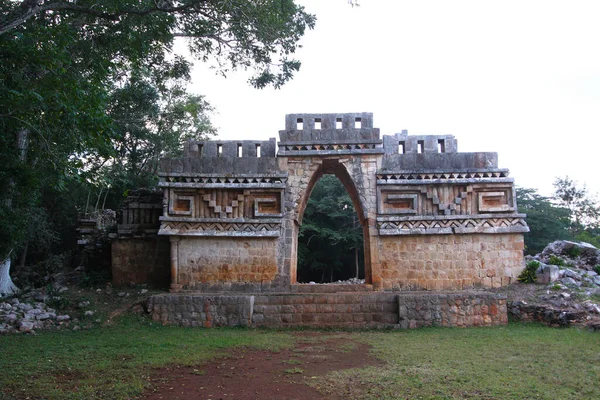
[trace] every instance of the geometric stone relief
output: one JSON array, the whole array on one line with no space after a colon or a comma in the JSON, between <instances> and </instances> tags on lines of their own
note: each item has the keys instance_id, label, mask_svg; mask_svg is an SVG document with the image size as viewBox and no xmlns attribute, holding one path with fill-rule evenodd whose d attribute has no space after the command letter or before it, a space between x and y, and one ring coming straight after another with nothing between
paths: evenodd
<instances>
[{"instance_id":1,"label":"geometric stone relief","mask_svg":"<svg viewBox=\"0 0 600 400\"><path fill-rule=\"evenodd\" d=\"M480 213L491 212L506 212L513 211L514 207L511 206L509 202L509 194L513 190L505 189L490 189L495 191L478 192L478 210Z\"/></svg>"},{"instance_id":2,"label":"geometric stone relief","mask_svg":"<svg viewBox=\"0 0 600 400\"><path fill-rule=\"evenodd\" d=\"M242 193L225 190L215 190L201 196L202 198L210 210L220 218L236 218L240 217L240 208L239 206L244 204L244 196Z\"/></svg>"},{"instance_id":3,"label":"geometric stone relief","mask_svg":"<svg viewBox=\"0 0 600 400\"><path fill-rule=\"evenodd\" d=\"M378 184L393 183L397 183L394 181L417 180L425 180L429 181L434 180L446 180L451 181L458 180L487 179L491 178L496 180L499 178L505 178L509 175L507 170L496 170L492 171L462 172L416 172L394 173L378 173L377 176Z\"/></svg>"},{"instance_id":4,"label":"geometric stone relief","mask_svg":"<svg viewBox=\"0 0 600 400\"><path fill-rule=\"evenodd\" d=\"M198 189L194 190L186 189L172 189L169 194L169 206L168 211L169 215L181 217L220 219L282 218L283 191L279 189L242 190L238 189Z\"/></svg>"},{"instance_id":5,"label":"geometric stone relief","mask_svg":"<svg viewBox=\"0 0 600 400\"><path fill-rule=\"evenodd\" d=\"M471 215L471 210L472 188L467 185L446 184L440 185L435 185L429 184L427 185L402 186L398 185L381 185L377 187L378 197L378 213L383 215L400 214L433 215L433 216L442 215Z\"/></svg>"},{"instance_id":6,"label":"geometric stone relief","mask_svg":"<svg viewBox=\"0 0 600 400\"><path fill-rule=\"evenodd\" d=\"M169 221L163 220L161 226L159 234L190 236L243 236L278 237L280 232L281 221L254 222L250 223L205 222Z\"/></svg>"},{"instance_id":7,"label":"geometric stone relief","mask_svg":"<svg viewBox=\"0 0 600 400\"><path fill-rule=\"evenodd\" d=\"M450 218L440 219L434 218L424 219L426 218L408 217L411 219L393 220L385 220L381 217L378 217L377 225L380 235L404 235L427 234L451 234L480 233L506 233L527 232L528 230L524 215L517 214L509 216L496 218L484 216L479 217L475 216L470 218Z\"/></svg>"},{"instance_id":8,"label":"geometric stone relief","mask_svg":"<svg viewBox=\"0 0 600 400\"><path fill-rule=\"evenodd\" d=\"M390 191L386 190L380 192L379 213L382 214L416 214L418 211L418 194L414 193L409 193L397 191Z\"/></svg>"},{"instance_id":9,"label":"geometric stone relief","mask_svg":"<svg viewBox=\"0 0 600 400\"><path fill-rule=\"evenodd\" d=\"M193 216L195 208L194 200L194 196L186 195L182 193L174 193L169 199L169 214L176 215L182 215Z\"/></svg>"},{"instance_id":10,"label":"geometric stone relief","mask_svg":"<svg viewBox=\"0 0 600 400\"><path fill-rule=\"evenodd\" d=\"M236 185L232 187L239 187L243 185L272 185L275 187L285 186L287 178L285 177L245 176L237 176L233 177L223 176L174 176L170 175L163 177L164 181L160 186L168 186L169 183L191 184L192 187L211 187L208 185Z\"/></svg>"}]
</instances>

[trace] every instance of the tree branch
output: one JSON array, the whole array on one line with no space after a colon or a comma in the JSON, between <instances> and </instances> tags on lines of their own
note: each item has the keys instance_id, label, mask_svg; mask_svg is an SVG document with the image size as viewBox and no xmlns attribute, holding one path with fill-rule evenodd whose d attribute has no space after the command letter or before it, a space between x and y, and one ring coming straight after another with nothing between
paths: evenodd
<instances>
[{"instance_id":1,"label":"tree branch","mask_svg":"<svg viewBox=\"0 0 600 400\"><path fill-rule=\"evenodd\" d=\"M96 17L102 19L112 21L118 21L119 18L125 15L134 15L143 16L157 12L172 13L184 12L195 7L201 3L205 3L207 0L197 0L175 7L169 6L167 2L154 2L155 6L145 9L125 9L111 13L107 12L94 10L90 7L82 6L72 3L55 3L36 5L27 8L23 7L24 12L17 15L7 22L0 25L0 35L1 35L21 25L33 17L47 11L71 11Z\"/></svg>"}]
</instances>

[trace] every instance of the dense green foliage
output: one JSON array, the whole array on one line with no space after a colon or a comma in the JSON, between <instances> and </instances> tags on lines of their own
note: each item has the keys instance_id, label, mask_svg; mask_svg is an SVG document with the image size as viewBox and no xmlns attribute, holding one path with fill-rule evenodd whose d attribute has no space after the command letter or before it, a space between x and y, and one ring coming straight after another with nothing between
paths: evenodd
<instances>
[{"instance_id":1,"label":"dense green foliage","mask_svg":"<svg viewBox=\"0 0 600 400\"><path fill-rule=\"evenodd\" d=\"M526 253L531 254L540 253L548 243L558 240L575 240L589 243L600 248L600 205L595 198L588 193L585 187L579 187L576 182L567 178L557 178L555 185L555 195L550 198L539 195L535 189L517 188L516 192L519 212L526 213L530 232L525 234Z\"/></svg>"},{"instance_id":2,"label":"dense green foliage","mask_svg":"<svg viewBox=\"0 0 600 400\"><path fill-rule=\"evenodd\" d=\"M191 64L194 60L211 63L221 75L236 69L252 70L250 83L259 89L268 85L280 86L291 78L300 65L293 55L304 32L314 26L315 18L292 0L272 0L259 2L186 0L173 1L133 0L53 0L0 0L0 164L0 218L3 223L0 233L0 259L10 252L14 255L27 246L35 251L50 247L59 240L61 224L68 220L72 230L76 211L87 212L86 204L116 206L127 189L154 184L158 158L180 151L181 142L190 136L201 139L215 132L209 121L211 107L204 98L186 91ZM172 54L177 37L185 38L192 60ZM31 240L36 226L44 226L44 233Z\"/></svg>"},{"instance_id":3,"label":"dense green foliage","mask_svg":"<svg viewBox=\"0 0 600 400\"><path fill-rule=\"evenodd\" d=\"M358 258L359 275L364 273L363 233L351 200L342 183L334 175L324 175L315 185L305 211L298 239L298 282L305 282L311 281L320 282L326 282L357 277L356 264Z\"/></svg>"},{"instance_id":4,"label":"dense green foliage","mask_svg":"<svg viewBox=\"0 0 600 400\"><path fill-rule=\"evenodd\" d=\"M574 239L568 228L570 223L570 214L568 209L557 206L548 198L538 194L535 189L517 188L517 202L520 212L527 214L527 223L531 231L525 234L526 253L531 254L535 254L539 253L550 243L556 240L569 239Z\"/></svg>"}]
</instances>

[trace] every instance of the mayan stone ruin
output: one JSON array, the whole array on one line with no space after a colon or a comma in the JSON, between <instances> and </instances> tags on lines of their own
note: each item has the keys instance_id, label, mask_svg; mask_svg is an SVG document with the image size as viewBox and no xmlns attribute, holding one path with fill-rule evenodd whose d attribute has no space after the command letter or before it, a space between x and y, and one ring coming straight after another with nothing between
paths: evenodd
<instances>
[{"instance_id":1,"label":"mayan stone ruin","mask_svg":"<svg viewBox=\"0 0 600 400\"><path fill-rule=\"evenodd\" d=\"M279 132L279 141L226 141L188 142L182 159L163 159L159 186L164 189L164 208L159 234L169 236L171 247L171 290L247 292L290 291L296 282L296 251L298 231L313 186L323 174L333 174L341 180L351 197L364 231L366 282L376 290L457 290L478 287L498 287L514 280L523 266L523 233L528 229L523 215L517 213L513 180L506 169L498 169L496 153L459 153L454 136L412 136L405 133L380 136L379 129L373 127L373 115L369 113L351 114L292 114L286 116L286 129Z\"/></svg>"},{"instance_id":2,"label":"mayan stone ruin","mask_svg":"<svg viewBox=\"0 0 600 400\"><path fill-rule=\"evenodd\" d=\"M437 311L420 317L425 325L435 319L452 320L451 313L443 317L441 302L449 311L464 303L470 306L465 315L473 315L457 325L504 323L506 318L505 300L483 293L476 298L459 291L500 287L515 281L523 266L523 233L528 231L524 215L517 212L513 178L508 177L508 170L499 168L497 153L458 153L456 139L449 135L408 135L406 131L381 137L379 129L373 127L373 113L346 113L342 114L286 114L285 130L279 131L279 140L188 141L182 158L162 160L159 185L163 192L163 207L158 238L168 238L170 250L170 294L153 300L155 320L192 325L211 325L221 317L221 324L257 325L271 318L265 310L273 301L260 296L323 292L331 298L282 300L280 304L341 303L349 305L346 310L363 310L360 294L378 297L370 300L376 310L387 309L392 316L363 315L355 326L367 326L375 322L413 326L419 318L402 320L402 316L420 308L419 302L402 297L402 293L420 291L417 297L445 293L451 297L424 301ZM323 174L334 174L348 191L363 229L366 285L353 289L355 299L340 300L328 292L351 290L347 288L330 289L300 284L296 281L298 231L313 187ZM270 314L279 314L269 325L283 325L287 322L318 322L318 317L302 317L303 309L299 306L283 313L279 307ZM195 313L181 304L203 303ZM335 306L328 317L335 319ZM215 315L210 317L206 303Z\"/></svg>"}]
</instances>

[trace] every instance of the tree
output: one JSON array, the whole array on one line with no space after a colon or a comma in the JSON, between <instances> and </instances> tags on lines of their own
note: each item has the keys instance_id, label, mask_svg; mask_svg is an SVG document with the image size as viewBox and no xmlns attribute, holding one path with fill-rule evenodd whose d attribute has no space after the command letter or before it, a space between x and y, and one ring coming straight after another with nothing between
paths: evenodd
<instances>
[{"instance_id":1,"label":"tree","mask_svg":"<svg viewBox=\"0 0 600 400\"><path fill-rule=\"evenodd\" d=\"M218 72L225 74L234 69L252 69L251 84L258 88L271 84L277 88L290 79L301 64L292 57L305 30L314 26L315 18L291 0L246 1L194 0L169 1L139 0L52 0L0 0L0 132L0 216L3 222L0 238L0 296L15 290L9 275L10 257L23 243L44 188L64 190L72 179L92 179L92 173L101 168L89 168L85 161L111 159L115 153L115 143L128 141L122 129L125 115L119 110L114 82L129 81L129 93L136 90L147 99L153 96L142 76L154 76L166 62L165 54L171 51L176 37L187 38L190 51L196 60L214 63ZM188 98L169 111L175 113L183 107L189 115L191 109L205 107L201 98ZM131 169L139 168L137 148L128 154ZM154 146L153 154L143 154L151 163L161 151ZM165 96L154 97L159 107L169 107L160 103ZM147 123L139 133L153 125ZM167 123L167 117L158 120Z\"/></svg>"},{"instance_id":2,"label":"tree","mask_svg":"<svg viewBox=\"0 0 600 400\"><path fill-rule=\"evenodd\" d=\"M570 221L570 213L568 209L554 204L549 198L539 195L535 189L523 188L516 188L517 202L520 212L527 214L527 221L530 231L524 235L526 252L529 254L535 254L539 253L551 242L562 239L573 239L573 234L569 231Z\"/></svg>"},{"instance_id":3,"label":"tree","mask_svg":"<svg viewBox=\"0 0 600 400\"><path fill-rule=\"evenodd\" d=\"M352 201L342 183L334 175L324 175L316 184L306 207L298 239L298 271L299 281L317 281L324 282L326 273L331 282L337 274L338 279L347 279L353 276L354 272L358 268L357 261L364 269L363 242L362 226L358 223Z\"/></svg>"},{"instance_id":4,"label":"tree","mask_svg":"<svg viewBox=\"0 0 600 400\"><path fill-rule=\"evenodd\" d=\"M100 154L89 154L87 164L94 177L101 177L100 185L118 196L135 188L148 188L156 185L157 173L160 159L164 157L175 157L181 153L183 142L189 139L204 140L217 132L210 122L210 113L214 110L204 97L188 93L186 88L190 73L189 64L177 56L173 61L163 61L160 67L150 68L146 67L133 69L128 76L115 83L108 100L108 114L112 121L112 142L113 151L107 156Z\"/></svg>"},{"instance_id":5,"label":"tree","mask_svg":"<svg viewBox=\"0 0 600 400\"><path fill-rule=\"evenodd\" d=\"M567 176L563 178L557 177L554 182L555 192L554 197L560 206L566 208L570 211L571 223L570 229L575 236L587 228L597 228L600 220L600 206L597 200L594 196L590 195L585 185L579 186L578 182L573 180Z\"/></svg>"}]
</instances>

